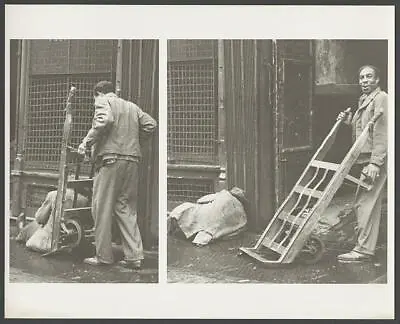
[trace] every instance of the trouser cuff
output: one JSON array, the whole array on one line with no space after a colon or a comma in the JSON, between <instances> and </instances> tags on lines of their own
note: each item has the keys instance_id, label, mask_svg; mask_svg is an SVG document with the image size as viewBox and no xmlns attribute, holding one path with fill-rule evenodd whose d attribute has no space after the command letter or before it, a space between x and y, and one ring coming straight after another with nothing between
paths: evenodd
<instances>
[{"instance_id":1,"label":"trouser cuff","mask_svg":"<svg viewBox=\"0 0 400 324\"><path fill-rule=\"evenodd\" d=\"M353 251L363 254L371 256L374 256L375 253L370 251L358 246L356 246L353 250Z\"/></svg>"}]
</instances>

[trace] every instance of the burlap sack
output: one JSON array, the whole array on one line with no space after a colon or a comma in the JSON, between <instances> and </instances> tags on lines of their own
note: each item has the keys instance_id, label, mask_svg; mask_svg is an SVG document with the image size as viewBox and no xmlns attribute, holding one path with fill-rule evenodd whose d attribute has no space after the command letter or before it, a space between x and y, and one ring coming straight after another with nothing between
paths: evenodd
<instances>
[{"instance_id":1,"label":"burlap sack","mask_svg":"<svg viewBox=\"0 0 400 324\"><path fill-rule=\"evenodd\" d=\"M38 228L36 231L30 238L26 243L26 247L35 251L40 252L46 252L50 251L51 247L51 227L46 225L46 226Z\"/></svg>"},{"instance_id":2,"label":"burlap sack","mask_svg":"<svg viewBox=\"0 0 400 324\"><path fill-rule=\"evenodd\" d=\"M32 236L35 232L37 230L41 227L40 226L36 221L32 221L22 228L20 232L18 234L16 238L16 241L19 242L24 243L28 241Z\"/></svg>"}]
</instances>

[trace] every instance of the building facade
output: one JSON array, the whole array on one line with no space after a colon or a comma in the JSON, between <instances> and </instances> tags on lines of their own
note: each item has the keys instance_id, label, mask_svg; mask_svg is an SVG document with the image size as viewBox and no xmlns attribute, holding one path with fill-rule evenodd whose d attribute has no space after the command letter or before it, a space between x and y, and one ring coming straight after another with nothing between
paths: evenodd
<instances>
[{"instance_id":1,"label":"building facade","mask_svg":"<svg viewBox=\"0 0 400 324\"><path fill-rule=\"evenodd\" d=\"M244 188L251 203L248 219L250 230L261 231L272 217L276 208L284 199L298 178L311 157L333 125L338 113L349 106L356 107L359 95L358 68L365 64L373 64L381 69L382 88L386 89L387 71L387 41L364 40L172 40L168 41L168 195L169 209L183 201L193 201L205 194L234 186ZM344 156L351 144L351 135L344 128L338 136L338 145L329 158L338 161Z\"/></svg>"}]
</instances>

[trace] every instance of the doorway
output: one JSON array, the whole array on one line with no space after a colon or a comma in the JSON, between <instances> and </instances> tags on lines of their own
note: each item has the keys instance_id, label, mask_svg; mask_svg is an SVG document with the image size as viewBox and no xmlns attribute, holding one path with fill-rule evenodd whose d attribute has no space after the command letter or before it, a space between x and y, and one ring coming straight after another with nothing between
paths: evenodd
<instances>
[{"instance_id":1,"label":"doorway","mask_svg":"<svg viewBox=\"0 0 400 324\"><path fill-rule=\"evenodd\" d=\"M313 47L312 40L276 40L274 44L275 91L274 119L275 121L274 131L275 145L275 192L276 206L280 205L286 197L300 176L308 162L312 154L313 146L312 99L313 83Z\"/></svg>"},{"instance_id":2,"label":"doorway","mask_svg":"<svg viewBox=\"0 0 400 324\"><path fill-rule=\"evenodd\" d=\"M313 135L314 149L318 147L334 124L338 113L350 106L354 112L357 108L360 91L358 84L358 71L361 66L368 64L373 65L379 68L381 76L380 80L382 90L387 91L387 86L388 82L387 78L388 48L387 40L350 40L342 41L332 40L338 48L340 44L340 52L336 48L336 53L341 52L342 59L337 59L335 69L335 75L329 78L336 81L330 88L326 87L323 93L317 89L324 86L317 84L314 87L314 116L313 125L314 131ZM340 163L352 144L351 127L342 127L337 134L336 142L341 144L334 146L335 149L328 153L326 159L335 163ZM320 60L316 60L315 64L325 64ZM319 75L315 75L315 80L322 79ZM322 56L317 52L315 56Z\"/></svg>"}]
</instances>

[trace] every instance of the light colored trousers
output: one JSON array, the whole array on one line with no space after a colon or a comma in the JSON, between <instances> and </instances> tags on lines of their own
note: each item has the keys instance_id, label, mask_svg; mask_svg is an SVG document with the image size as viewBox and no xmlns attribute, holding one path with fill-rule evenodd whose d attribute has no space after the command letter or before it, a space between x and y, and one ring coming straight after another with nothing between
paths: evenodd
<instances>
[{"instance_id":1,"label":"light colored trousers","mask_svg":"<svg viewBox=\"0 0 400 324\"><path fill-rule=\"evenodd\" d=\"M381 168L379 177L375 179L372 189L369 192L361 187L355 204L355 210L358 222L358 235L356 247L352 250L369 255L374 255L379 232L379 227L380 225L382 200L387 178L387 168L385 163Z\"/></svg>"},{"instance_id":2,"label":"light colored trousers","mask_svg":"<svg viewBox=\"0 0 400 324\"><path fill-rule=\"evenodd\" d=\"M95 227L95 235L96 255L99 260L104 263L114 263L112 248L112 223L114 217L120 230L123 250L125 260L132 261L143 259L143 248L142 241L137 221L138 168L138 163L124 160L116 160L113 164L102 166L94 177L93 182L92 214L94 219Z\"/></svg>"}]
</instances>

